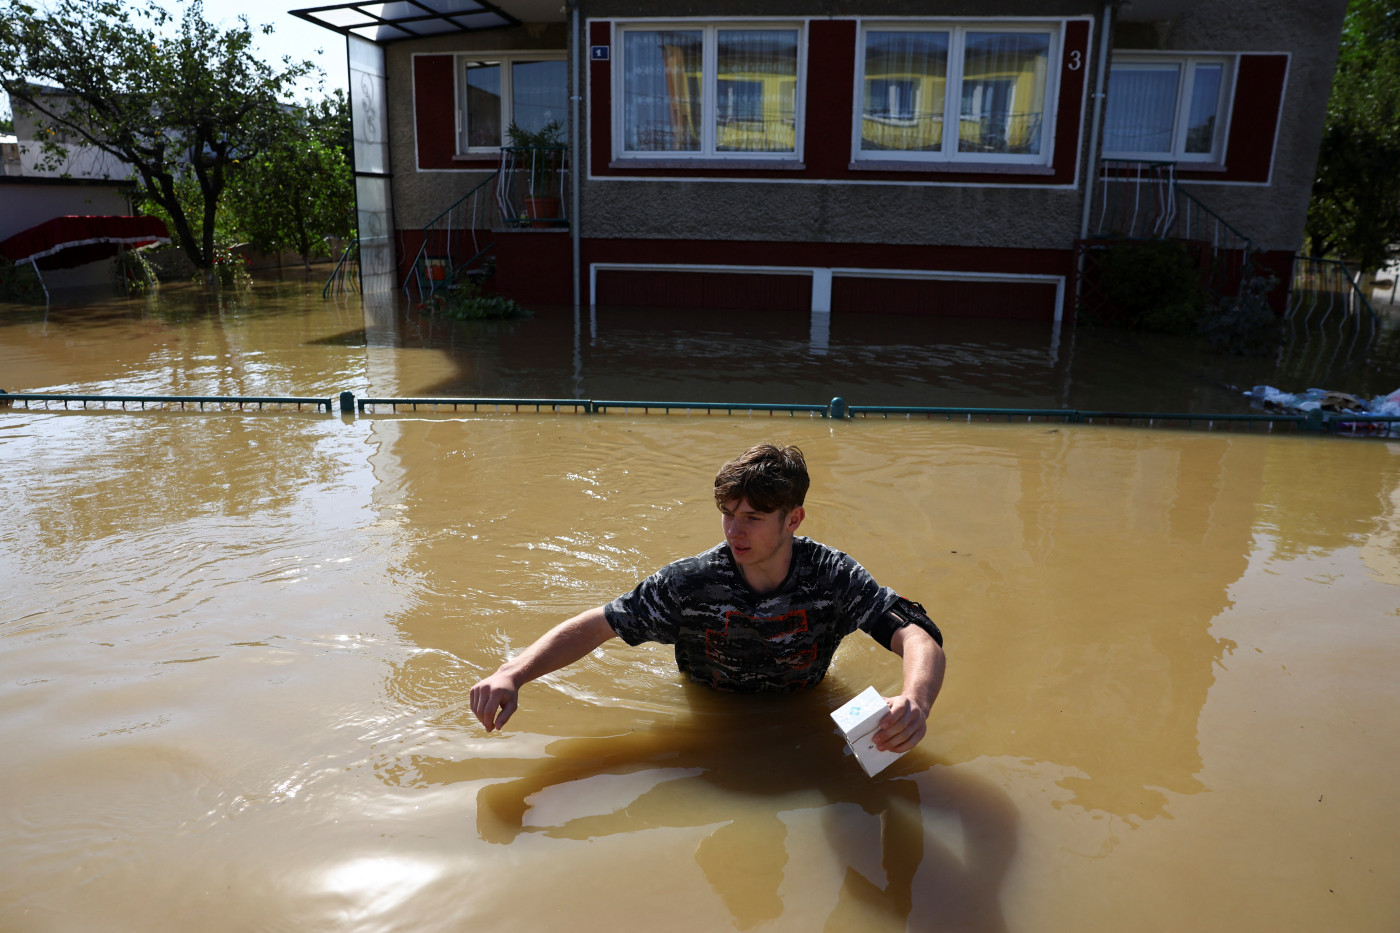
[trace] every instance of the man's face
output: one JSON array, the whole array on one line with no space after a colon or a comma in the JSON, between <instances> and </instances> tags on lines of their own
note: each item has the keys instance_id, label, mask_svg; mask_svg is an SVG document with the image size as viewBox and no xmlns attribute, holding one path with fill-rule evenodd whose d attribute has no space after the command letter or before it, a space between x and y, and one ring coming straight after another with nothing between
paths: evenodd
<instances>
[{"instance_id":1,"label":"man's face","mask_svg":"<svg viewBox=\"0 0 1400 933\"><path fill-rule=\"evenodd\" d=\"M785 514L781 512L761 512L753 509L744 498L730 501L721 506L723 533L736 562L742 567L766 569L786 555L791 543L792 536L804 517L804 510L800 506Z\"/></svg>"}]
</instances>

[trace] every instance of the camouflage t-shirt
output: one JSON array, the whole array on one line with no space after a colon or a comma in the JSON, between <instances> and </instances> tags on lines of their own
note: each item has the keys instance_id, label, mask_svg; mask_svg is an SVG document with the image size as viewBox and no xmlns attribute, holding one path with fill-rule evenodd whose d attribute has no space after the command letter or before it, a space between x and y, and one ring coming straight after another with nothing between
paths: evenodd
<instances>
[{"instance_id":1,"label":"camouflage t-shirt","mask_svg":"<svg viewBox=\"0 0 1400 933\"><path fill-rule=\"evenodd\" d=\"M893 590L881 586L850 556L804 537L794 537L792 564L784 582L773 591L759 595L746 583L726 544L669 564L605 607L607 622L631 646L650 641L674 645L677 666L693 680L723 690L739 692L784 691L813 686L825 676L840 640L858 628L867 631L900 599Z\"/></svg>"}]
</instances>

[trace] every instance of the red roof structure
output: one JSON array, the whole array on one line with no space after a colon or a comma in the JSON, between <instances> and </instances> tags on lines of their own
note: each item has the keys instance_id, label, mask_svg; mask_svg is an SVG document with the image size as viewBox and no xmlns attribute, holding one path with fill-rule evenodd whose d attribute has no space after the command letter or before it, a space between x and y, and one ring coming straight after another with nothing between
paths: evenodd
<instances>
[{"instance_id":1,"label":"red roof structure","mask_svg":"<svg viewBox=\"0 0 1400 933\"><path fill-rule=\"evenodd\" d=\"M14 263L33 262L38 269L48 270L72 268L113 256L120 250L133 250L171 241L165 223L157 218L144 216L59 216L0 241L0 255Z\"/></svg>"}]
</instances>

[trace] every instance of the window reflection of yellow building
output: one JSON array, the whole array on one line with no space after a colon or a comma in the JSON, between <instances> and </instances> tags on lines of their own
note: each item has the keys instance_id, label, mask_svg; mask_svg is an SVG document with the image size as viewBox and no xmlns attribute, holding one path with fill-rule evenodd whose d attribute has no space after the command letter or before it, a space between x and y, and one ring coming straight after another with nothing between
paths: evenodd
<instances>
[{"instance_id":1,"label":"window reflection of yellow building","mask_svg":"<svg viewBox=\"0 0 1400 933\"><path fill-rule=\"evenodd\" d=\"M891 71L876 73L867 68L865 83L865 103L862 116L862 142L865 149L908 151L937 151L941 148L944 120L944 105L947 84L945 75Z\"/></svg>"},{"instance_id":2,"label":"window reflection of yellow building","mask_svg":"<svg viewBox=\"0 0 1400 933\"><path fill-rule=\"evenodd\" d=\"M766 152L795 150L796 75L750 72L720 73L717 83L716 145L718 150Z\"/></svg>"},{"instance_id":3,"label":"window reflection of yellow building","mask_svg":"<svg viewBox=\"0 0 1400 933\"><path fill-rule=\"evenodd\" d=\"M1035 51L1009 57L1003 54L969 59L965 65L959 104L958 150L965 152L1035 153L1039 152L1046 85L1047 59L1043 52ZM944 73L910 68L907 61L882 63L874 60L867 62L862 120L862 148L868 150L911 151L941 151L949 84ZM936 65L946 67L944 60Z\"/></svg>"}]
</instances>

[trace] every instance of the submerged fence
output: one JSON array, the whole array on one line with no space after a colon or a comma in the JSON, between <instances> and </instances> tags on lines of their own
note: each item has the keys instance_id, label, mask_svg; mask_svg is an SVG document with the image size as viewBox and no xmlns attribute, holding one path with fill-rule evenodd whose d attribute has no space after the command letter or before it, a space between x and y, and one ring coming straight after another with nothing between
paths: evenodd
<instances>
[{"instance_id":1,"label":"submerged fence","mask_svg":"<svg viewBox=\"0 0 1400 933\"><path fill-rule=\"evenodd\" d=\"M837 420L870 419L917 419L972 423L1050 423L1072 425L1111 425L1155 428L1168 427L1202 430L1327 433L1355 436L1395 437L1400 416L1316 411L1305 412L1223 413L1118 411L1110 410L851 405L839 396L823 404L463 397L359 397L346 390L337 397L101 395L97 394L7 393L0 389L0 411L17 408L27 410L140 412L144 411L227 412L290 411L339 412L345 420L416 415L499 414L611 414L800 417Z\"/></svg>"}]
</instances>

